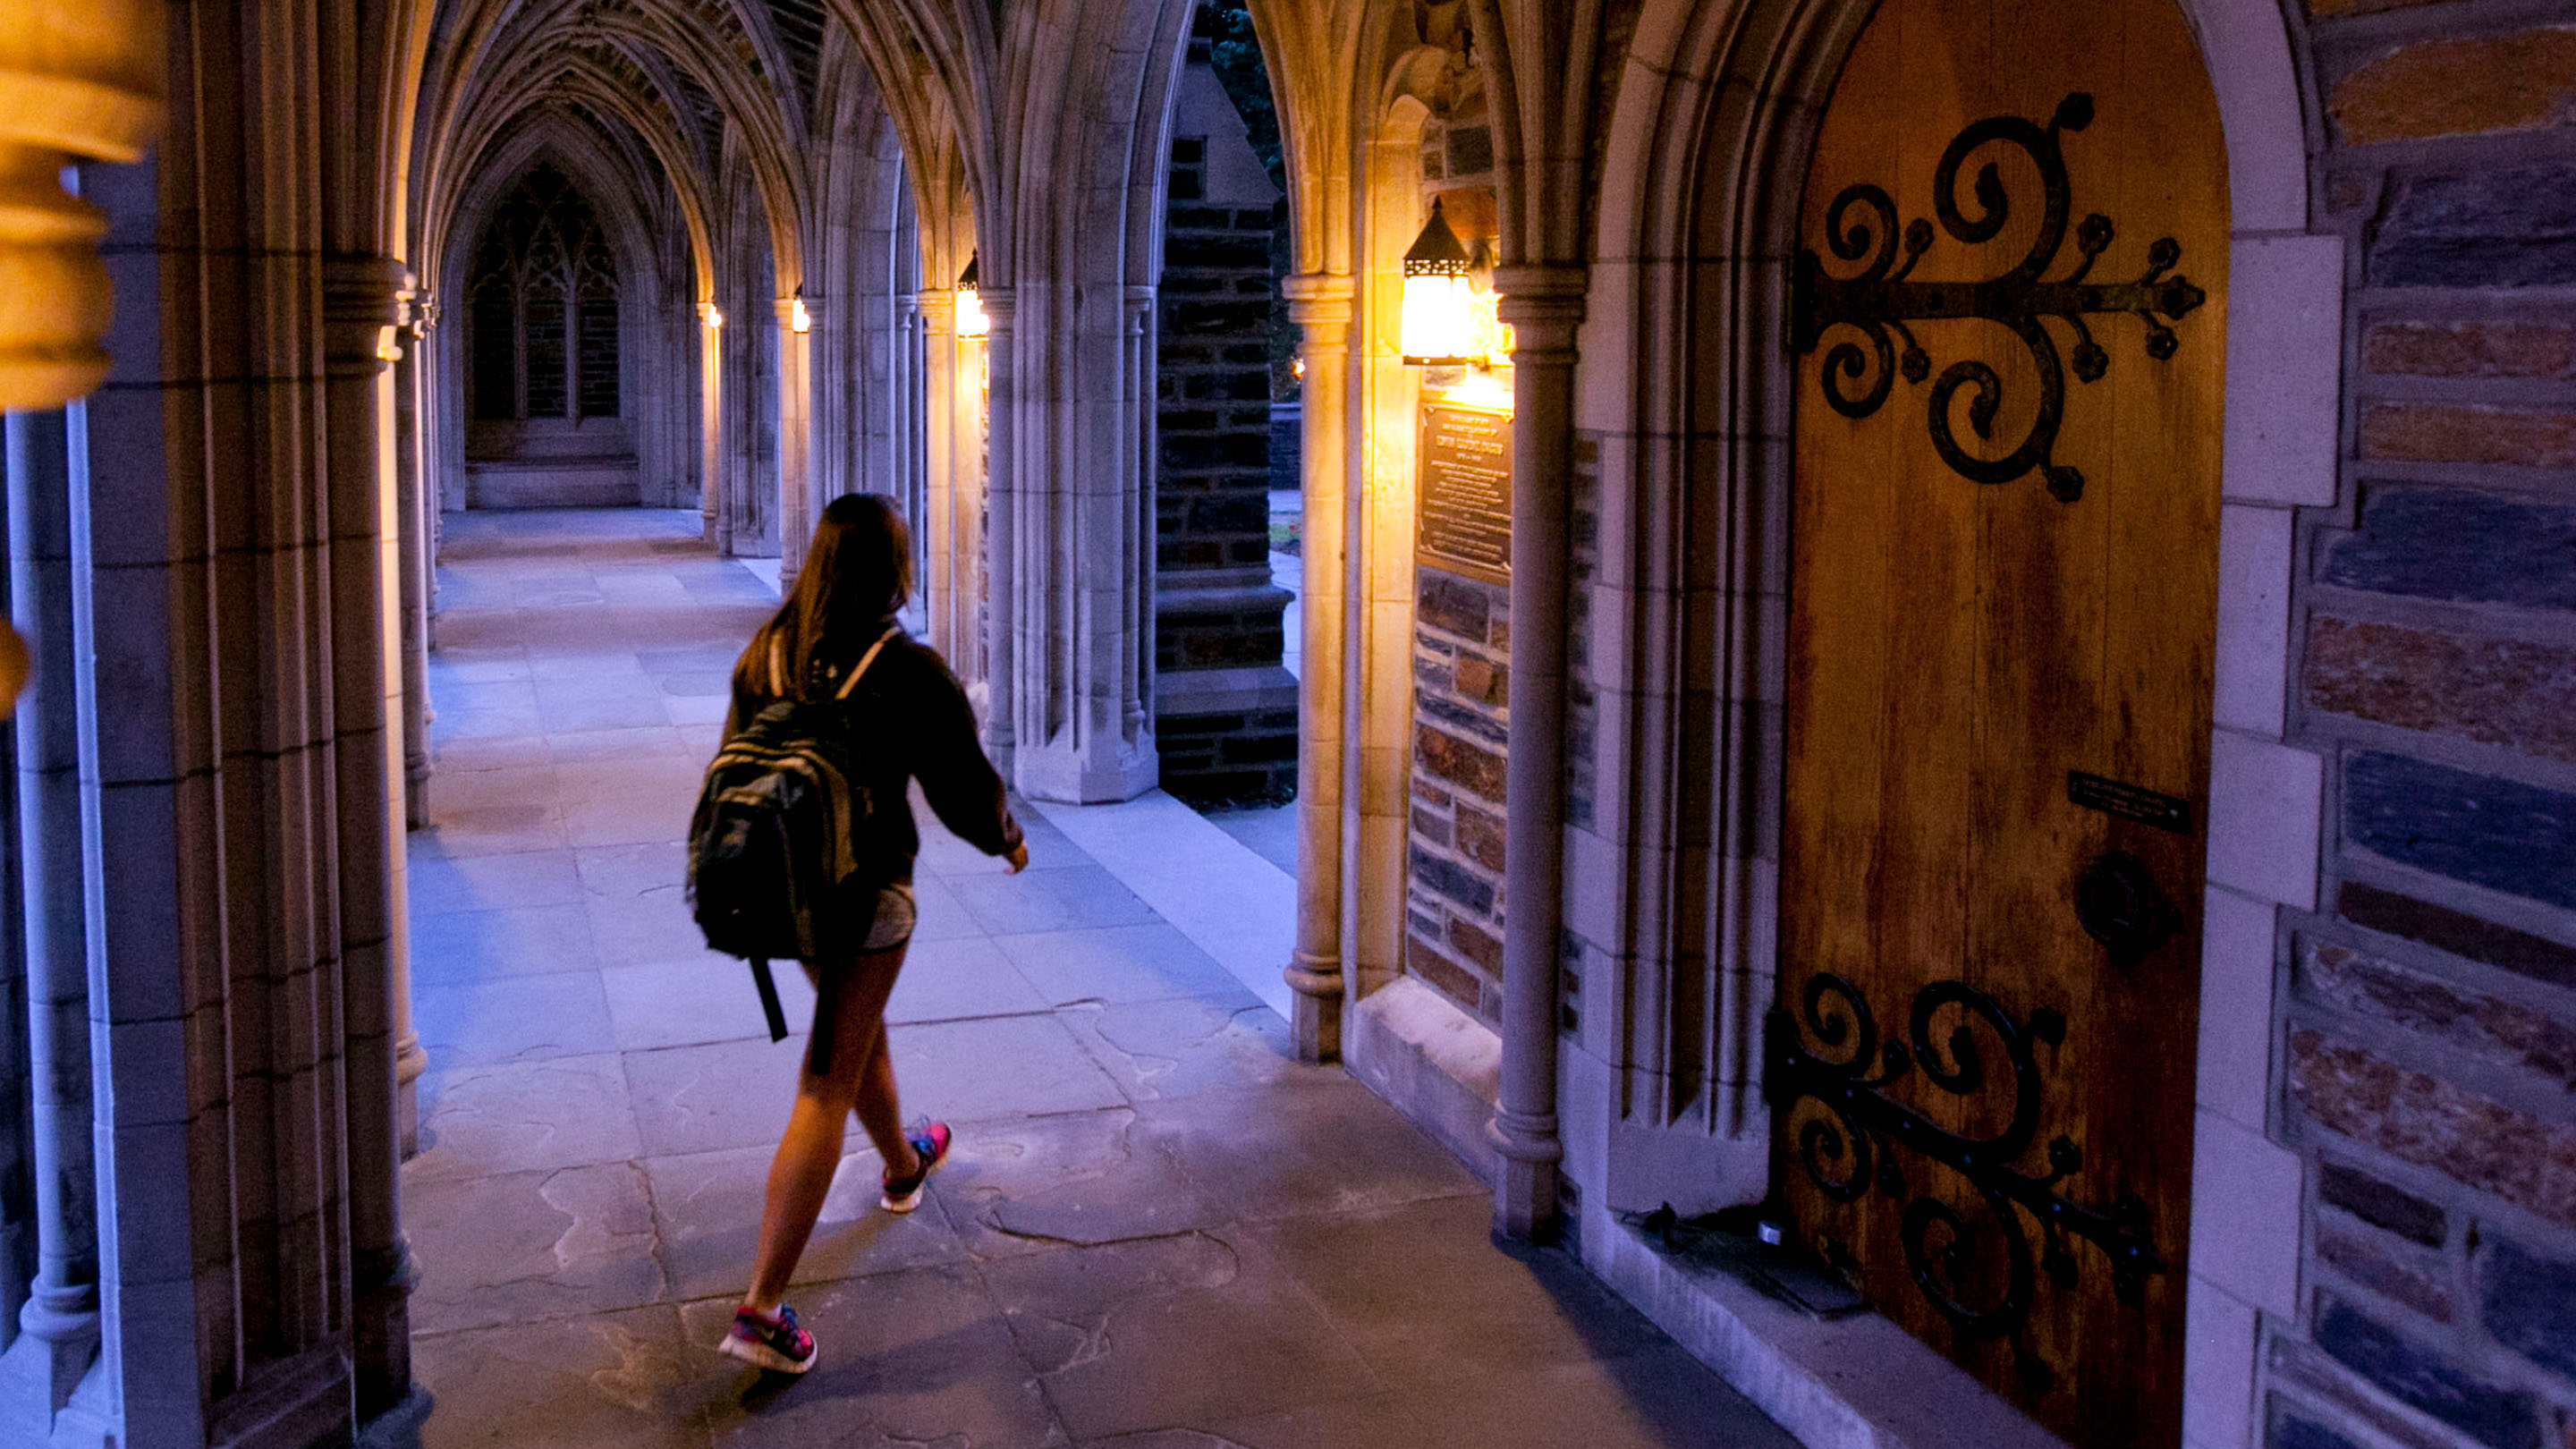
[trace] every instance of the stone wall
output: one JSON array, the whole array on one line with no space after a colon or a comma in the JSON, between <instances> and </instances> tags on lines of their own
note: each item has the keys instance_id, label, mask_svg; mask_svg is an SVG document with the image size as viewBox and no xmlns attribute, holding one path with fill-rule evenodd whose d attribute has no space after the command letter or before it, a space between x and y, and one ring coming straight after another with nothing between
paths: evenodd
<instances>
[{"instance_id":1,"label":"stone wall","mask_svg":"<svg viewBox=\"0 0 2576 1449\"><path fill-rule=\"evenodd\" d=\"M1601 437L1596 434L1579 434L1575 441L1567 614L1567 698L1563 737L1566 760L1565 820L1569 831L1594 831L1598 824L1600 705L1593 668L1591 626L1601 563L1600 526L1602 503ZM1583 1012L1582 989L1588 966L1605 952L1568 921L1559 973L1559 1029L1569 1037L1580 1036Z\"/></svg>"},{"instance_id":2,"label":"stone wall","mask_svg":"<svg viewBox=\"0 0 2576 1449\"><path fill-rule=\"evenodd\" d=\"M1274 471L1269 337L1277 298L1272 259L1279 197L1209 63L1208 43L1194 40L1175 116L1158 316L1155 639L1155 712L1162 784L1175 793L1201 802L1279 802L1294 796L1298 721L1296 682L1283 668L1282 612L1290 597L1270 577L1268 495Z\"/></svg>"},{"instance_id":3,"label":"stone wall","mask_svg":"<svg viewBox=\"0 0 2576 1449\"><path fill-rule=\"evenodd\" d=\"M1500 1023L1504 905L1505 771L1509 733L1507 699L1510 643L1509 588L1424 566L1418 567L1414 643L1415 728L1408 858L1406 970L1491 1026Z\"/></svg>"},{"instance_id":4,"label":"stone wall","mask_svg":"<svg viewBox=\"0 0 2576 1449\"><path fill-rule=\"evenodd\" d=\"M2367 0L2308 0L2308 31L2326 117L2320 219L2349 241L2344 507L2306 520L2293 729L2332 764L2328 890L2319 914L2287 918L2285 1018L2276 1045L2284 1140L2307 1159L2302 1323L2278 1326L2269 1358L2269 1442L2304 1449L2452 1441L2511 1449L2576 1442L2576 130L2576 6L2476 0L2399 7Z\"/></svg>"}]
</instances>

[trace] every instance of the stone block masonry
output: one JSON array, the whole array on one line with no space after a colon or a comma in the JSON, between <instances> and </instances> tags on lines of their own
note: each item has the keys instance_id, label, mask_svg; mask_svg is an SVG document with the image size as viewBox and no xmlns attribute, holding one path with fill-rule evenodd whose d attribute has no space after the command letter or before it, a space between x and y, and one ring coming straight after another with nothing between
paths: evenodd
<instances>
[{"instance_id":1,"label":"stone block masonry","mask_svg":"<svg viewBox=\"0 0 2576 1449\"><path fill-rule=\"evenodd\" d=\"M2325 121L2317 224L2349 244L2344 508L2310 516L2297 591L2291 737L2329 760L2329 908L2286 915L2288 972L2274 1047L2281 1141L2308 1159L2299 1320L2269 1329L2273 1370L2259 1423L2271 1449L2371 1449L2397 1442L2539 1449L2576 1443L2576 5L2510 0L2308 0L2304 25Z\"/></svg>"},{"instance_id":2,"label":"stone block masonry","mask_svg":"<svg viewBox=\"0 0 2576 1449\"><path fill-rule=\"evenodd\" d=\"M1407 906L1406 970L1490 1025L1500 1022L1501 956L1505 914L1504 871L1505 766L1508 752L1509 588L1425 566L1417 568L1414 662L1415 724Z\"/></svg>"},{"instance_id":3,"label":"stone block masonry","mask_svg":"<svg viewBox=\"0 0 2576 1449\"><path fill-rule=\"evenodd\" d=\"M1204 195L1210 137L1176 138L1158 317L1158 451L1156 481L1156 726L1164 787L1198 801L1282 801L1294 795L1298 720L1295 681L1284 672L1282 614L1290 596L1269 575L1269 497L1274 467L1268 334L1276 295L1272 267L1273 206L1220 204Z\"/></svg>"}]
</instances>

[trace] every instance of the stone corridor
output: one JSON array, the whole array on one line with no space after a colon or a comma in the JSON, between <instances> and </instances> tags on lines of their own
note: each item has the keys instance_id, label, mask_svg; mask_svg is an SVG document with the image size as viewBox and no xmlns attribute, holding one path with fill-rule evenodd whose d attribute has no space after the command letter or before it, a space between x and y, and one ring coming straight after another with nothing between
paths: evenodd
<instances>
[{"instance_id":1,"label":"stone corridor","mask_svg":"<svg viewBox=\"0 0 2576 1449\"><path fill-rule=\"evenodd\" d=\"M426 1445L625 1449L712 1445L1179 1446L1787 1446L1789 1439L1559 1251L1509 1257L1489 1242L1490 1199L1475 1178L1339 1069L1296 1065L1280 1018L1214 957L1073 841L1083 823L1023 806L1033 867L1019 878L926 827L920 933L890 1014L906 1110L954 1122L958 1149L922 1211L901 1220L873 1210L877 1164L858 1133L793 1296L821 1341L821 1367L800 1382L768 1381L711 1352L748 1266L764 1171L789 1101L797 1046L768 1043L743 966L705 953L681 899L682 836L701 764L715 746L733 651L775 598L766 583L699 543L694 513L450 515L441 580L432 824L410 842L417 1024L431 1067L420 1083L421 1151L403 1170L418 1375L435 1397ZM792 970L782 980L794 1021L811 1006Z\"/></svg>"}]
</instances>

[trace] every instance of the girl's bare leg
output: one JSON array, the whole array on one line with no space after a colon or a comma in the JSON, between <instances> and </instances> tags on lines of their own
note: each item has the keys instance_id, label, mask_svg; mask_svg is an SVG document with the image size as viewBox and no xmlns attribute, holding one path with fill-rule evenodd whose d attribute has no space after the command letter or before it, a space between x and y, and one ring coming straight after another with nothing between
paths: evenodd
<instances>
[{"instance_id":1,"label":"girl's bare leg","mask_svg":"<svg viewBox=\"0 0 2576 1449\"><path fill-rule=\"evenodd\" d=\"M890 1059L886 1056L883 1013L905 951L897 949L859 956L846 965L834 993L834 1058L827 1076L812 1073L810 1055L789 1122L770 1170L753 1278L744 1305L765 1311L778 1305L815 1224L841 1157L846 1121L855 1108L890 1165L909 1171L915 1159L901 1132Z\"/></svg>"},{"instance_id":2,"label":"girl's bare leg","mask_svg":"<svg viewBox=\"0 0 2576 1449\"><path fill-rule=\"evenodd\" d=\"M918 1156L903 1132L897 1087L881 1012L866 1048L866 1061L859 1080L854 1112L887 1166L887 1171L901 1177L910 1171Z\"/></svg>"}]
</instances>

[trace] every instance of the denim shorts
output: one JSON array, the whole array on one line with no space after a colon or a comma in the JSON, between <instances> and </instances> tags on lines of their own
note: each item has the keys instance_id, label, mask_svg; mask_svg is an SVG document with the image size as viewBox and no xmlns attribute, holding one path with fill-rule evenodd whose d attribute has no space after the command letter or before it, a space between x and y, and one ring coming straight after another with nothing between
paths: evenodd
<instances>
[{"instance_id":1,"label":"denim shorts","mask_svg":"<svg viewBox=\"0 0 2576 1449\"><path fill-rule=\"evenodd\" d=\"M916 896L909 884L896 883L883 886L877 895L872 923L860 946L861 951L871 953L889 951L907 944L915 928L917 913Z\"/></svg>"}]
</instances>

